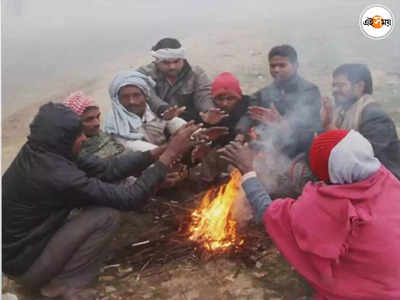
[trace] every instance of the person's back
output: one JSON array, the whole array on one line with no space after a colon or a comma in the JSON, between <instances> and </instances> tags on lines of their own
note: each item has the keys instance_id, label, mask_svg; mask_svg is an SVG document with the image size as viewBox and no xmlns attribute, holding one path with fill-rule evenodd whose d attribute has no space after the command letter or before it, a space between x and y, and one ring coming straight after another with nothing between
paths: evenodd
<instances>
[{"instance_id":1,"label":"person's back","mask_svg":"<svg viewBox=\"0 0 400 300\"><path fill-rule=\"evenodd\" d=\"M57 185L57 178L64 175L61 169L70 162L56 154L34 150L29 144L25 144L16 158L2 177L3 192L2 196L3 228L3 269L9 274L17 274L24 270L25 266L31 258L26 255L36 257L47 243L56 230L63 224L72 207L61 201L56 201L62 192ZM26 248L27 244L32 246Z\"/></svg>"},{"instance_id":2,"label":"person's back","mask_svg":"<svg viewBox=\"0 0 400 300\"><path fill-rule=\"evenodd\" d=\"M335 280L335 286L332 292L329 284L326 293L336 297L347 297L347 299L400 299L400 293L398 286L398 278L400 278L400 256L394 253L400 253L400 182L383 166L374 177L355 185L359 189L350 193L346 186L337 187L334 195L339 196L343 193L348 196L355 210L350 217L350 234L342 248L342 252L337 262L332 264L332 270ZM364 190L363 194L360 190Z\"/></svg>"},{"instance_id":3,"label":"person's back","mask_svg":"<svg viewBox=\"0 0 400 300\"><path fill-rule=\"evenodd\" d=\"M283 198L272 201L268 192L261 185L254 168L248 148L229 145L226 150L221 151L224 157L238 167L243 175L243 187L253 209L254 214L258 220L263 220L266 230L282 254L299 273L305 277L315 290L315 299L349 300L354 299L400 299L400 287L398 283L400 274L400 181L374 157L373 148L366 138L354 130L330 130L315 138L311 147L309 156L310 166L314 174L320 181L307 184L299 198Z\"/></svg>"}]
</instances>

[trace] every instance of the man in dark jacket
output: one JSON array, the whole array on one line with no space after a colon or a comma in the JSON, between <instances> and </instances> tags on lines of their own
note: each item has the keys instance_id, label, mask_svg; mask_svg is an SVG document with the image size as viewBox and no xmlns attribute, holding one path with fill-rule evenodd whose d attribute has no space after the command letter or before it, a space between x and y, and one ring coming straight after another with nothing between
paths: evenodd
<instances>
[{"instance_id":1,"label":"man in dark jacket","mask_svg":"<svg viewBox=\"0 0 400 300\"><path fill-rule=\"evenodd\" d=\"M49 103L42 106L30 126L30 134L27 141L3 176L2 181L3 186L2 203L3 214L2 231L2 256L3 272L25 285L34 288L40 288L43 295L51 297L62 296L66 299L90 299L94 296L92 291L83 288L94 278L98 271L115 230L118 226L119 216L118 210L133 210L141 208L149 197L164 180L172 161L192 146L189 137L199 126L189 125L173 138L165 150L160 148L146 152L131 153L106 160L91 156L83 160L74 160L85 138L82 134L82 126L79 116L62 104ZM142 175L132 185L119 185L110 183L142 171ZM76 208L84 208L79 215L71 218L70 212Z\"/></svg>"},{"instance_id":2,"label":"man in dark jacket","mask_svg":"<svg viewBox=\"0 0 400 300\"><path fill-rule=\"evenodd\" d=\"M223 146L230 141L234 139L237 134L240 133L240 127L238 127L240 119L247 113L248 107L251 101L250 97L242 94L239 81L230 72L225 72L218 75L214 80L211 87L211 91L212 97L215 107L219 109L228 116L215 125L229 128L229 134L221 137L213 143L218 145Z\"/></svg>"},{"instance_id":3,"label":"man in dark jacket","mask_svg":"<svg viewBox=\"0 0 400 300\"><path fill-rule=\"evenodd\" d=\"M218 147L224 146L235 138L238 133L237 128L239 121L247 112L248 106L250 102L250 97L242 94L239 81L230 72L223 72L215 78L211 86L211 90L212 98L215 106L228 116L215 125L219 126L214 129L215 135L219 133L216 129L225 130L225 134L223 134L214 140L212 144L198 146L193 153L192 157L196 159L201 156L201 165L198 169L198 174L201 180L207 182L213 182L217 176L227 172L227 163L219 158L216 152Z\"/></svg>"},{"instance_id":4,"label":"man in dark jacket","mask_svg":"<svg viewBox=\"0 0 400 300\"><path fill-rule=\"evenodd\" d=\"M270 72L274 79L273 83L255 93L254 96L255 100L253 106L249 107L249 115L243 117L238 127L242 134L238 136L238 140L242 140L244 136L252 126L257 126L256 131L262 140L269 140L279 152L282 152L291 158L295 157L298 153L306 152L312 141L315 132L320 130L320 93L317 86L298 75L298 63L297 54L294 48L288 45L281 45L271 49L268 56Z\"/></svg>"},{"instance_id":5,"label":"man in dark jacket","mask_svg":"<svg viewBox=\"0 0 400 300\"><path fill-rule=\"evenodd\" d=\"M326 130L335 129L357 130L370 142L374 150L375 155L387 169L389 169L396 177L400 179L400 143L394 122L373 97L373 83L371 74L367 66L362 64L344 64L334 69L332 86L333 90L334 104L327 96L323 100L323 108L321 112L322 125Z\"/></svg>"},{"instance_id":6,"label":"man in dark jacket","mask_svg":"<svg viewBox=\"0 0 400 300\"><path fill-rule=\"evenodd\" d=\"M170 38L163 38L152 49L151 53L155 61L145 66L140 67L138 71L152 78L156 83L155 92L158 97L152 97L148 103L152 111L165 119L170 119L175 116L179 116L187 121L193 120L205 122L211 124L215 124L225 117L224 113L214 107L211 96L210 89L210 81L205 72L198 66L191 66L186 59L185 54L185 50L177 39Z\"/></svg>"}]
</instances>

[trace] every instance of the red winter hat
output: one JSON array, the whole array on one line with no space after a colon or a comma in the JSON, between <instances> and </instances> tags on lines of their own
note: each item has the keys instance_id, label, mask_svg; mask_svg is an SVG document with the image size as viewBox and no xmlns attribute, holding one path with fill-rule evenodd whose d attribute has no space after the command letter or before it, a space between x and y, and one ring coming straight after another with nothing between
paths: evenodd
<instances>
[{"instance_id":1,"label":"red winter hat","mask_svg":"<svg viewBox=\"0 0 400 300\"><path fill-rule=\"evenodd\" d=\"M85 110L86 108L91 107L98 107L98 106L92 97L85 95L82 91L78 91L71 94L64 100L63 104L73 110L76 114L80 116Z\"/></svg>"},{"instance_id":2,"label":"red winter hat","mask_svg":"<svg viewBox=\"0 0 400 300\"><path fill-rule=\"evenodd\" d=\"M239 82L231 73L227 72L223 72L217 76L212 84L211 89L211 93L214 98L215 98L222 93L227 93L241 99L242 97L242 93Z\"/></svg>"},{"instance_id":3,"label":"red winter hat","mask_svg":"<svg viewBox=\"0 0 400 300\"><path fill-rule=\"evenodd\" d=\"M309 155L310 167L313 173L320 179L326 182L330 182L329 171L329 160L330 154L334 147L348 134L349 130L330 130L321 134L315 138L310 149Z\"/></svg>"}]
</instances>

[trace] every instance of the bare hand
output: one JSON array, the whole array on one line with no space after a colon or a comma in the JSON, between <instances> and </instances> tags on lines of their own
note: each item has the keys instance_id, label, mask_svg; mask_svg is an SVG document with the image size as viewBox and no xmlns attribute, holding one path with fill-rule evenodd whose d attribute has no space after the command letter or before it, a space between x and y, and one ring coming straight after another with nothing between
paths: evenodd
<instances>
[{"instance_id":1,"label":"bare hand","mask_svg":"<svg viewBox=\"0 0 400 300\"><path fill-rule=\"evenodd\" d=\"M152 150L151 151L151 155L153 160L157 160L162 154L166 149L167 148L167 144L163 144L165 145L162 145Z\"/></svg>"},{"instance_id":2,"label":"bare hand","mask_svg":"<svg viewBox=\"0 0 400 300\"><path fill-rule=\"evenodd\" d=\"M200 116L203 121L208 124L214 125L220 122L225 118L229 116L229 115L218 108L213 108L208 111L204 113L202 112L200 112Z\"/></svg>"},{"instance_id":3,"label":"bare hand","mask_svg":"<svg viewBox=\"0 0 400 300\"><path fill-rule=\"evenodd\" d=\"M211 150L211 146L206 144L200 144L195 146L192 152L191 158L193 163L200 160L208 154Z\"/></svg>"},{"instance_id":4,"label":"bare hand","mask_svg":"<svg viewBox=\"0 0 400 300\"><path fill-rule=\"evenodd\" d=\"M210 141L214 141L218 139L220 137L229 134L229 127L216 126L215 127L205 128L207 129L202 129L196 133L193 134L193 138L200 141L206 141L204 142Z\"/></svg>"},{"instance_id":5,"label":"bare hand","mask_svg":"<svg viewBox=\"0 0 400 300\"><path fill-rule=\"evenodd\" d=\"M234 141L240 144L244 144L246 140L246 136L243 134L237 134L235 137Z\"/></svg>"},{"instance_id":6,"label":"bare hand","mask_svg":"<svg viewBox=\"0 0 400 300\"><path fill-rule=\"evenodd\" d=\"M173 119L174 117L178 117L180 115L184 112L186 108L185 106L179 107L175 105L176 106L170 107L164 111L161 115L162 119L167 121Z\"/></svg>"},{"instance_id":7,"label":"bare hand","mask_svg":"<svg viewBox=\"0 0 400 300\"><path fill-rule=\"evenodd\" d=\"M183 128L179 130L179 132L172 137L168 144L166 149L162 155L160 156L160 160L167 166L174 160L183 154L188 150L194 145L194 141L190 140L191 135L203 125L201 124L195 124L192 122L188 122Z\"/></svg>"},{"instance_id":8,"label":"bare hand","mask_svg":"<svg viewBox=\"0 0 400 300\"><path fill-rule=\"evenodd\" d=\"M251 106L248 108L248 112L251 118L264 124L267 124L276 123L280 122L283 118L279 112L277 110L273 104L271 108L266 108L258 106Z\"/></svg>"},{"instance_id":9,"label":"bare hand","mask_svg":"<svg viewBox=\"0 0 400 300\"><path fill-rule=\"evenodd\" d=\"M221 149L216 151L220 154L221 158L227 161L239 169L239 171L243 174L247 173L254 170L253 165L254 159L257 153L253 151L246 145L241 145L236 142L232 142Z\"/></svg>"},{"instance_id":10,"label":"bare hand","mask_svg":"<svg viewBox=\"0 0 400 300\"><path fill-rule=\"evenodd\" d=\"M332 99L329 97L323 97L321 100L321 108L320 112L321 122L321 126L326 130L333 127L333 108Z\"/></svg>"},{"instance_id":11,"label":"bare hand","mask_svg":"<svg viewBox=\"0 0 400 300\"><path fill-rule=\"evenodd\" d=\"M166 177L163 183L161 184L161 188L169 188L174 187L177 183L181 181L182 179L179 173L180 172L169 172Z\"/></svg>"}]
</instances>

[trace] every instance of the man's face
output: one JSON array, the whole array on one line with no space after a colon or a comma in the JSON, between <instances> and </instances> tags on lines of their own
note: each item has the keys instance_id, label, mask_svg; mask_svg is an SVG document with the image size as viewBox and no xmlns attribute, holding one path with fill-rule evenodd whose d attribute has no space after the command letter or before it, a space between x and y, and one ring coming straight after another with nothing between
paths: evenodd
<instances>
[{"instance_id":1,"label":"man's face","mask_svg":"<svg viewBox=\"0 0 400 300\"><path fill-rule=\"evenodd\" d=\"M343 74L338 75L333 77L332 88L332 93L337 103L344 103L349 101L353 101L361 97L363 93L364 86L364 82L353 84L348 80L347 76Z\"/></svg>"},{"instance_id":2,"label":"man's face","mask_svg":"<svg viewBox=\"0 0 400 300\"><path fill-rule=\"evenodd\" d=\"M163 60L156 63L157 65L158 70L168 77L177 77L178 75L182 70L184 66L184 60L182 59L170 59L166 60Z\"/></svg>"},{"instance_id":3,"label":"man's face","mask_svg":"<svg viewBox=\"0 0 400 300\"><path fill-rule=\"evenodd\" d=\"M88 137L96 136L99 135L100 127L100 112L99 108L95 107L87 109L82 113L81 117L81 121L83 125L83 133Z\"/></svg>"},{"instance_id":4,"label":"man's face","mask_svg":"<svg viewBox=\"0 0 400 300\"><path fill-rule=\"evenodd\" d=\"M213 101L216 107L221 109L222 110L227 113L231 113L234 109L238 103L241 99L227 93L222 93L217 96L218 97L213 98Z\"/></svg>"},{"instance_id":5,"label":"man's face","mask_svg":"<svg viewBox=\"0 0 400 300\"><path fill-rule=\"evenodd\" d=\"M290 79L296 72L298 67L298 63L292 63L287 57L279 56L273 56L269 61L269 63L270 73L275 80L280 81L285 81Z\"/></svg>"},{"instance_id":6,"label":"man's face","mask_svg":"<svg viewBox=\"0 0 400 300\"><path fill-rule=\"evenodd\" d=\"M80 151L81 151L82 145L87 139L87 138L83 132L78 136L75 141L72 149L72 153L74 157L77 157Z\"/></svg>"},{"instance_id":7,"label":"man's face","mask_svg":"<svg viewBox=\"0 0 400 300\"><path fill-rule=\"evenodd\" d=\"M119 94L119 100L120 102L127 110L140 116L142 116L145 110L146 104L146 98L142 91L138 88L134 86L125 86L120 89Z\"/></svg>"}]
</instances>

